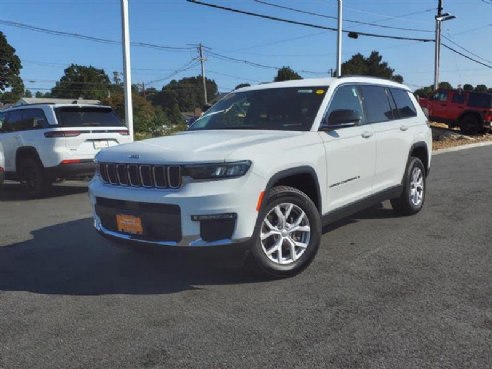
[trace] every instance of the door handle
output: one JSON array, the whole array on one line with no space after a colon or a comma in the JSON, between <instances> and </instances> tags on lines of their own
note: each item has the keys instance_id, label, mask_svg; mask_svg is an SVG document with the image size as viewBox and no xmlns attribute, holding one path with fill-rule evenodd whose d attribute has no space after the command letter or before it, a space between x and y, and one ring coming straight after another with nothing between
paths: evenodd
<instances>
[{"instance_id":1,"label":"door handle","mask_svg":"<svg viewBox=\"0 0 492 369\"><path fill-rule=\"evenodd\" d=\"M407 131L408 129L408 127L404 125L401 125L400 128L401 131Z\"/></svg>"},{"instance_id":2,"label":"door handle","mask_svg":"<svg viewBox=\"0 0 492 369\"><path fill-rule=\"evenodd\" d=\"M373 133L369 131L365 131L360 135L364 138L370 138L373 134Z\"/></svg>"}]
</instances>

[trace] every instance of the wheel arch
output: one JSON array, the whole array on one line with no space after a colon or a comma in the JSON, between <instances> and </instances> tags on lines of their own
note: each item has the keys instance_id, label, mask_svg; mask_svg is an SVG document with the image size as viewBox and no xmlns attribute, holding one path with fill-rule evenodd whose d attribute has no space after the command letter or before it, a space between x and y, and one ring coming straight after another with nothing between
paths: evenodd
<instances>
[{"instance_id":1,"label":"wheel arch","mask_svg":"<svg viewBox=\"0 0 492 369\"><path fill-rule=\"evenodd\" d=\"M460 124L463 118L468 115L472 115L476 117L479 123L481 123L483 118L479 112L472 110L465 110L465 111L461 113L457 121Z\"/></svg>"},{"instance_id":2,"label":"wheel arch","mask_svg":"<svg viewBox=\"0 0 492 369\"><path fill-rule=\"evenodd\" d=\"M421 142L414 143L411 147L409 151L408 160L409 161L411 157L416 157L420 159L424 165L426 173L427 176L428 174L430 169L429 162L429 153L427 145L425 142L421 141Z\"/></svg>"},{"instance_id":3,"label":"wheel arch","mask_svg":"<svg viewBox=\"0 0 492 369\"><path fill-rule=\"evenodd\" d=\"M265 194L274 187L281 185L293 187L305 193L313 202L320 213L322 213L322 200L320 187L318 177L315 170L309 166L300 166L298 167L290 168L279 172L273 175L268 182L265 189Z\"/></svg>"},{"instance_id":4,"label":"wheel arch","mask_svg":"<svg viewBox=\"0 0 492 369\"><path fill-rule=\"evenodd\" d=\"M24 159L27 158L33 158L37 160L41 163L40 157L37 151L34 147L30 146L25 146L17 149L15 158L15 162L16 170L18 170L20 162Z\"/></svg>"}]
</instances>

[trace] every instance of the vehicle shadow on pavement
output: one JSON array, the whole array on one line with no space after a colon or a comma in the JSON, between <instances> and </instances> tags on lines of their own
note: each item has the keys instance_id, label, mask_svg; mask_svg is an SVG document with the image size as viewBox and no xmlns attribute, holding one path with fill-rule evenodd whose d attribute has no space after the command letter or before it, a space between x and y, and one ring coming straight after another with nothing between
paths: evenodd
<instances>
[{"instance_id":1,"label":"vehicle shadow on pavement","mask_svg":"<svg viewBox=\"0 0 492 369\"><path fill-rule=\"evenodd\" d=\"M381 219L394 218L398 216L389 205L379 204L379 205L366 209L346 218L344 218L333 223L323 226L322 233L325 234L346 225L358 222L360 220L377 219Z\"/></svg>"},{"instance_id":2,"label":"vehicle shadow on pavement","mask_svg":"<svg viewBox=\"0 0 492 369\"><path fill-rule=\"evenodd\" d=\"M48 191L46 195L40 200L45 199L73 195L82 193L87 192L87 183L82 182L75 184L56 184L51 187ZM33 201L23 192L19 183L11 182L13 183L5 183L1 186L0 191L0 202L15 201Z\"/></svg>"},{"instance_id":3,"label":"vehicle shadow on pavement","mask_svg":"<svg viewBox=\"0 0 492 369\"><path fill-rule=\"evenodd\" d=\"M201 285L252 283L262 280L244 270L240 259L244 253L223 254L213 250L196 249L192 250L161 249L150 252L146 250L122 250L97 234L92 225L92 217L51 226L31 232L33 239L11 245L0 247L0 292L5 291L25 291L44 294L83 295L125 294L167 294L193 289L199 289Z\"/></svg>"}]
</instances>

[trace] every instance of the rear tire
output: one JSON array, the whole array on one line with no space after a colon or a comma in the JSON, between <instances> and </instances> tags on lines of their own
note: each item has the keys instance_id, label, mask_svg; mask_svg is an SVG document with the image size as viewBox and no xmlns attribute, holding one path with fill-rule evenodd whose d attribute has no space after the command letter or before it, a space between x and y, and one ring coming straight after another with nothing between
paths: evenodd
<instances>
[{"instance_id":1,"label":"rear tire","mask_svg":"<svg viewBox=\"0 0 492 369\"><path fill-rule=\"evenodd\" d=\"M401 197L389 200L395 212L400 215L412 215L417 213L422 209L425 199L426 183L425 168L421 160L416 157L411 157L406 169Z\"/></svg>"},{"instance_id":2,"label":"rear tire","mask_svg":"<svg viewBox=\"0 0 492 369\"><path fill-rule=\"evenodd\" d=\"M463 134L471 135L479 133L482 129L482 125L477 117L471 114L466 114L460 121L460 129Z\"/></svg>"},{"instance_id":3,"label":"rear tire","mask_svg":"<svg viewBox=\"0 0 492 369\"><path fill-rule=\"evenodd\" d=\"M304 193L294 188L285 186L279 186L273 188L269 193L259 213L247 261L247 265L261 275L272 278L281 278L293 276L306 268L314 258L319 247L322 227L320 213L311 199Z\"/></svg>"},{"instance_id":4,"label":"rear tire","mask_svg":"<svg viewBox=\"0 0 492 369\"><path fill-rule=\"evenodd\" d=\"M18 175L21 183L21 187L28 197L33 198L37 198L41 197L46 194L49 188L51 183L46 177L44 173L44 168L38 160L31 158L26 158L21 161L19 166Z\"/></svg>"}]
</instances>

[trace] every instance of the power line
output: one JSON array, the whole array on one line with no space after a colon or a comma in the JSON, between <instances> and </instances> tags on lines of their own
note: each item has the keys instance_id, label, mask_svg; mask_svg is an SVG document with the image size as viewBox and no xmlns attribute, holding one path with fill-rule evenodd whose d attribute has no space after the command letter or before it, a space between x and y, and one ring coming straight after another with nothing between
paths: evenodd
<instances>
[{"instance_id":1,"label":"power line","mask_svg":"<svg viewBox=\"0 0 492 369\"><path fill-rule=\"evenodd\" d=\"M23 23L5 20L0 19L0 24L29 30L37 32L49 34L57 36L68 37L86 40L101 43L108 44L121 45L120 41L85 35L81 34L55 30L34 26ZM141 42L131 42L132 46L142 47L162 50L171 51L188 51L194 49L191 47L179 47L173 46L159 45Z\"/></svg>"},{"instance_id":2,"label":"power line","mask_svg":"<svg viewBox=\"0 0 492 369\"><path fill-rule=\"evenodd\" d=\"M188 2L199 5L215 8L232 12L256 17L286 23L299 25L313 28L322 29L333 31L337 31L337 29L332 27L328 27L309 23L296 21L272 16L256 13L228 7L208 3L197 0L185 0ZM410 37L396 36L377 34L365 32L361 32L357 31L356 34L370 37L383 38L405 40L427 42L433 42L433 39L423 38L414 38ZM354 32L349 30L344 30L343 33L349 33Z\"/></svg>"},{"instance_id":3,"label":"power line","mask_svg":"<svg viewBox=\"0 0 492 369\"><path fill-rule=\"evenodd\" d=\"M255 2L269 6L287 10L299 13L304 14L330 19L337 20L338 18L334 16L325 15L325 14L316 13L295 8L280 5L271 3L261 0L254 0ZM431 30L426 30L411 28L396 27L392 26L382 25L370 22L357 21L357 20L344 19L344 22L370 26L388 29L394 29L399 30L421 32L431 33L435 32Z\"/></svg>"},{"instance_id":4,"label":"power line","mask_svg":"<svg viewBox=\"0 0 492 369\"><path fill-rule=\"evenodd\" d=\"M262 64L250 61L244 59L240 59L220 54L210 51L208 53L209 56L224 60L240 63L243 63L252 66L261 68L266 69L278 70L282 68L283 67ZM310 74L326 74L327 72L312 71L306 70L300 70L299 72Z\"/></svg>"},{"instance_id":5,"label":"power line","mask_svg":"<svg viewBox=\"0 0 492 369\"><path fill-rule=\"evenodd\" d=\"M223 73L214 71L212 70L208 70L208 73L224 76L234 78L238 80L241 80L251 82L260 83L263 81L258 80L250 79L233 75Z\"/></svg>"},{"instance_id":6,"label":"power line","mask_svg":"<svg viewBox=\"0 0 492 369\"><path fill-rule=\"evenodd\" d=\"M463 31L455 33L452 33L451 36L455 36L460 35L467 33L473 32L479 30L491 27L492 25L492 23L489 24L477 27Z\"/></svg>"},{"instance_id":7,"label":"power line","mask_svg":"<svg viewBox=\"0 0 492 369\"><path fill-rule=\"evenodd\" d=\"M233 61L235 62L242 63L253 66L266 69L272 69L276 70L280 68L275 66L267 65L249 61L247 60L239 59L227 56L210 51L208 52L209 56L217 58L223 60Z\"/></svg>"},{"instance_id":8,"label":"power line","mask_svg":"<svg viewBox=\"0 0 492 369\"><path fill-rule=\"evenodd\" d=\"M177 69L167 76L166 77L150 81L145 82L145 84L155 84L153 83L164 81L169 79L182 72L190 69L194 67L199 63L196 59L192 59L192 60L181 67L182 68Z\"/></svg>"},{"instance_id":9,"label":"power line","mask_svg":"<svg viewBox=\"0 0 492 369\"><path fill-rule=\"evenodd\" d=\"M309 35L298 36L291 38L279 40L261 44L254 45L239 49L233 50L223 50L226 51L239 52L239 53L244 50L248 50L254 48L262 47L267 46L274 45L286 42L307 38L315 36L323 35L327 33L326 31L320 31L322 32L318 32L307 34Z\"/></svg>"},{"instance_id":10,"label":"power line","mask_svg":"<svg viewBox=\"0 0 492 369\"><path fill-rule=\"evenodd\" d=\"M385 18L386 19L379 20L379 22L393 20L397 19L406 18L413 15L421 14L433 11L437 8L432 8L421 11L419 11L408 13L398 16L391 16L383 14L365 11L356 8L344 7L348 10L351 10L355 12L377 16ZM407 19L408 22L419 23L427 24L428 22Z\"/></svg>"},{"instance_id":11,"label":"power line","mask_svg":"<svg viewBox=\"0 0 492 369\"><path fill-rule=\"evenodd\" d=\"M484 66L488 68L492 69L492 65L486 64L481 62L466 55L447 45L443 43L441 43L441 45L453 52L463 57L476 63Z\"/></svg>"},{"instance_id":12,"label":"power line","mask_svg":"<svg viewBox=\"0 0 492 369\"><path fill-rule=\"evenodd\" d=\"M444 35L441 36L456 46L467 52L472 55L488 63L492 63L492 61L491 61L480 56L462 46L457 43L448 37L447 37Z\"/></svg>"}]
</instances>

